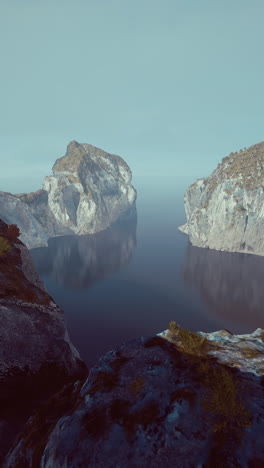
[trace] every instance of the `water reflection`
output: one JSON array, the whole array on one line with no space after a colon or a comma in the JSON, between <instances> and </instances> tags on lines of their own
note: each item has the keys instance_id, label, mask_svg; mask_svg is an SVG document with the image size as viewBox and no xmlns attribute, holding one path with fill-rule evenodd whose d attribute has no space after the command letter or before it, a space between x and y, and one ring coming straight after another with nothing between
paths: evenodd
<instances>
[{"instance_id":1,"label":"water reflection","mask_svg":"<svg viewBox=\"0 0 264 468\"><path fill-rule=\"evenodd\" d=\"M47 248L37 248L30 251L39 274L46 273L51 273L56 282L64 286L75 288L87 288L90 284L103 278L120 269L120 267L129 263L136 245L136 236L137 218L135 215L132 219L116 223L108 229L93 235L68 236L56 237L49 239Z\"/></svg>"},{"instance_id":2,"label":"water reflection","mask_svg":"<svg viewBox=\"0 0 264 468\"><path fill-rule=\"evenodd\" d=\"M195 247L189 244L186 249L183 264L182 273L185 280L199 291L210 312L220 318L234 324L233 332L238 332L239 327L247 327L247 332L252 331L258 327L264 327L264 288L263 284L264 272L264 258L258 256L246 254L223 252Z\"/></svg>"}]
</instances>

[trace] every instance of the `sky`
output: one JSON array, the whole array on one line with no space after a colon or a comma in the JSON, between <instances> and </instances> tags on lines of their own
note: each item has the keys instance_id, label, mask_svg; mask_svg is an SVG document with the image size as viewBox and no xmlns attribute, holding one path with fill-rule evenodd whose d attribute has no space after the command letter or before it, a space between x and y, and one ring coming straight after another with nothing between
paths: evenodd
<instances>
[{"instance_id":1,"label":"sky","mask_svg":"<svg viewBox=\"0 0 264 468\"><path fill-rule=\"evenodd\" d=\"M68 143L72 140L89 143L121 156L126 160L135 176L162 176L198 178L209 175L223 157L232 152L264 140L263 118L264 100L264 63L263 59L264 31L263 25L264 9L263 0L143 0L0 0L0 163L0 190L14 193L35 191L41 187L44 177L49 174L56 159L64 155Z\"/></svg>"}]
</instances>

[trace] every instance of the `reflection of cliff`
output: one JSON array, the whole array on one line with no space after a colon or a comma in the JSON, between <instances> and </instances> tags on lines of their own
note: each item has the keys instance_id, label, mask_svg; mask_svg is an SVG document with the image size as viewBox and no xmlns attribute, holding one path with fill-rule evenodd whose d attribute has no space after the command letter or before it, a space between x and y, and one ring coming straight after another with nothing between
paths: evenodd
<instances>
[{"instance_id":1,"label":"reflection of cliff","mask_svg":"<svg viewBox=\"0 0 264 468\"><path fill-rule=\"evenodd\" d=\"M189 244L186 250L184 260L182 273L185 280L199 291L203 299L213 313L220 318L247 325L252 329L264 326L264 289L263 285L264 271L264 259L258 256L245 254L224 252L213 250L194 247Z\"/></svg>"},{"instance_id":2,"label":"reflection of cliff","mask_svg":"<svg viewBox=\"0 0 264 468\"><path fill-rule=\"evenodd\" d=\"M30 251L37 269L40 274L45 272L52 273L58 283L74 288L86 288L92 283L118 270L122 266L128 264L131 259L134 248L136 245L136 229L137 221L136 216L133 219L122 222L118 222L108 229L92 235L70 236L56 237L49 239L47 248L38 248Z\"/></svg>"}]
</instances>

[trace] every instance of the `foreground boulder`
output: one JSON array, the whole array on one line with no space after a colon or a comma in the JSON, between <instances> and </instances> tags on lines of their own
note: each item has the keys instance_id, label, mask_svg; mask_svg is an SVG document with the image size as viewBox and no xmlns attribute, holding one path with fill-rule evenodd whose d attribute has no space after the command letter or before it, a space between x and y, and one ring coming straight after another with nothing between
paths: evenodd
<instances>
[{"instance_id":1,"label":"foreground boulder","mask_svg":"<svg viewBox=\"0 0 264 468\"><path fill-rule=\"evenodd\" d=\"M29 252L19 239L9 233L10 228L0 219L0 365L0 466L3 453L15 434L29 415L33 407L41 397L45 398L50 392L57 391L66 383L83 377L86 373L86 367L80 358L79 354L70 341L64 322L63 313L47 293L34 268Z\"/></svg>"},{"instance_id":2,"label":"foreground boulder","mask_svg":"<svg viewBox=\"0 0 264 468\"><path fill-rule=\"evenodd\" d=\"M235 336L225 330L208 334L191 333L171 322L169 330L159 336L131 341L106 354L91 370L86 382L67 389L48 403L29 422L24 432L7 457L5 467L75 468L80 467L107 468L140 467L176 467L181 468L214 467L261 467L264 463L263 430L264 426L263 391L263 349L263 330L259 329L250 335Z\"/></svg>"},{"instance_id":3,"label":"foreground boulder","mask_svg":"<svg viewBox=\"0 0 264 468\"><path fill-rule=\"evenodd\" d=\"M53 175L45 177L42 189L32 193L12 195L4 192L0 192L0 216L8 224L17 224L22 233L21 240L30 248L46 246L48 238L57 235L95 233L108 227L118 219L122 217L130 217L135 215L135 208L136 192L131 183L132 174L128 166L121 157L106 152L89 144L81 144L73 141L68 145L66 155L57 159L53 167Z\"/></svg>"},{"instance_id":4,"label":"foreground boulder","mask_svg":"<svg viewBox=\"0 0 264 468\"><path fill-rule=\"evenodd\" d=\"M212 174L208 178L199 179L186 190L184 199L187 223L179 229L189 235L190 242L195 246L219 250L249 253L264 255L264 238L262 234L264 227L264 194L263 190L264 182L264 141L251 147L225 157Z\"/></svg>"}]
</instances>

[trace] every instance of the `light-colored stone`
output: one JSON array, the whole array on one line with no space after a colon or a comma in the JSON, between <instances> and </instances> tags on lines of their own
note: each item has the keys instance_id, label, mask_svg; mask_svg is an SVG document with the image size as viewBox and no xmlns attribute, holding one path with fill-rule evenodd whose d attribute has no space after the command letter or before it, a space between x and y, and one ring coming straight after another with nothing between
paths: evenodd
<instances>
[{"instance_id":1,"label":"light-colored stone","mask_svg":"<svg viewBox=\"0 0 264 468\"><path fill-rule=\"evenodd\" d=\"M7 224L17 224L21 231L21 240L30 248L46 246L48 238L58 235L94 233L105 229L115 222L120 217L134 214L135 210L136 192L131 183L132 174L128 166L121 157L107 153L100 149L88 144L81 144L73 141L68 145L66 154L61 158L57 159L53 167L53 174L45 178L42 189L32 193L12 195L4 192L0 192L0 216Z\"/></svg>"},{"instance_id":2,"label":"light-colored stone","mask_svg":"<svg viewBox=\"0 0 264 468\"><path fill-rule=\"evenodd\" d=\"M239 334L235 335L226 330L221 330L208 333L199 331L198 334L212 342L217 344L217 349L207 352L216 357L218 361L227 365L238 368L242 372L247 372L252 373L257 376L262 376L264 373L264 329L259 328L249 334ZM169 331L167 330L157 335L170 341L171 341Z\"/></svg>"},{"instance_id":3,"label":"light-colored stone","mask_svg":"<svg viewBox=\"0 0 264 468\"><path fill-rule=\"evenodd\" d=\"M189 235L190 242L195 246L219 250L249 253L260 255L264 255L264 239L263 235L264 223L264 141L238 153L231 153L228 157L224 158L210 177L198 180L186 190L184 199L187 223L178 229Z\"/></svg>"}]
</instances>

